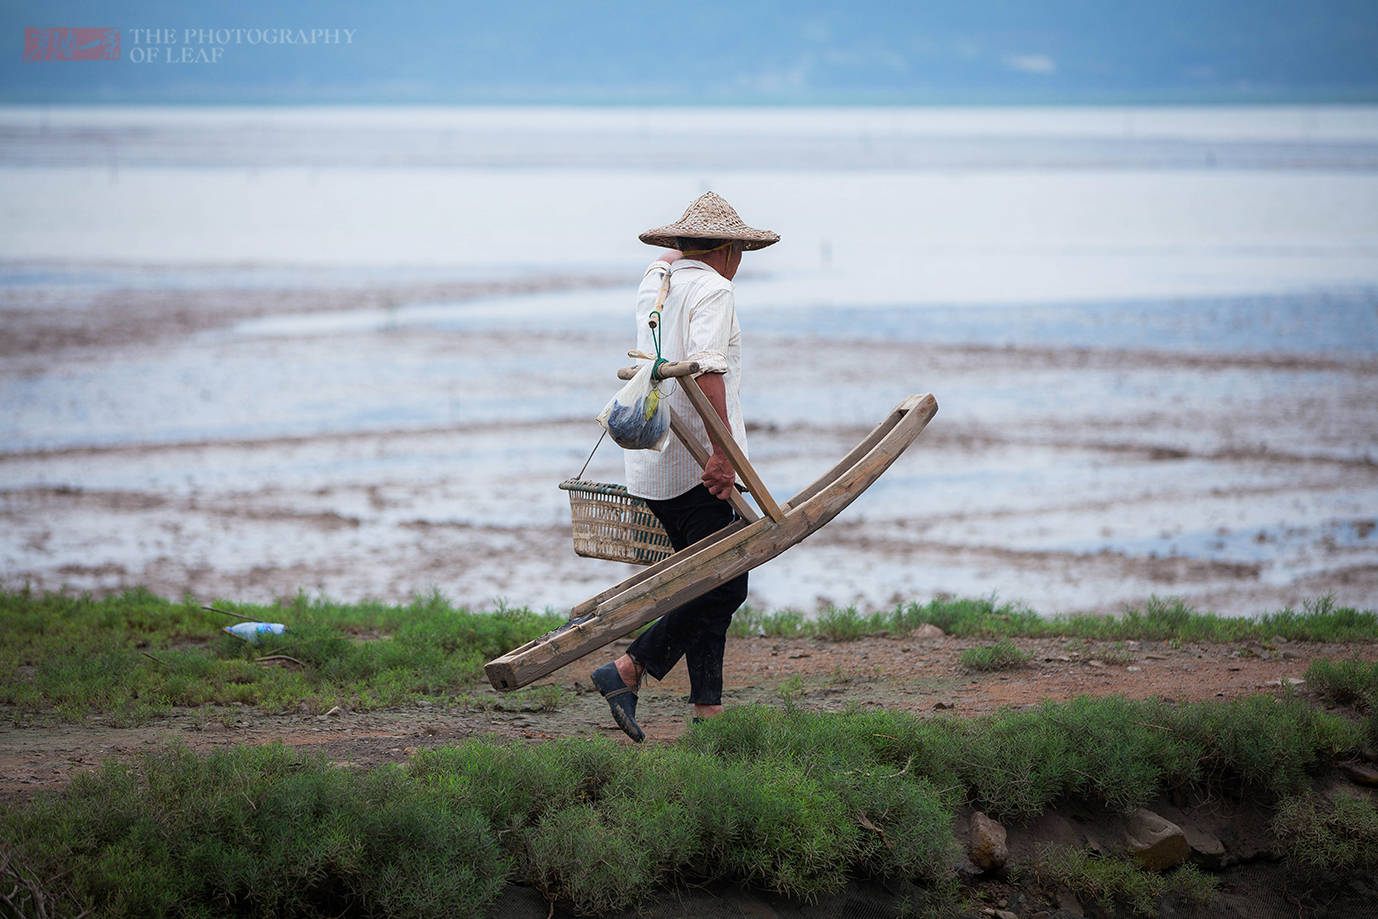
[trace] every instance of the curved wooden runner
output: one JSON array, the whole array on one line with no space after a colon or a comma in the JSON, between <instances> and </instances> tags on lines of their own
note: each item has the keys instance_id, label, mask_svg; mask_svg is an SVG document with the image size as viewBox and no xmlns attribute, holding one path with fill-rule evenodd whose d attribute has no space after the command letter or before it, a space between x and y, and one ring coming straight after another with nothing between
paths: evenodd
<instances>
[{"instance_id":1,"label":"curved wooden runner","mask_svg":"<svg viewBox=\"0 0 1378 919\"><path fill-rule=\"evenodd\" d=\"M937 401L930 393L907 397L862 442L820 478L781 507L778 521L766 515L752 522L739 521L674 554L574 607L566 625L485 664L485 672L496 690L518 689L604 646L720 584L770 560L825 525L875 481L919 435L937 411Z\"/></svg>"}]
</instances>

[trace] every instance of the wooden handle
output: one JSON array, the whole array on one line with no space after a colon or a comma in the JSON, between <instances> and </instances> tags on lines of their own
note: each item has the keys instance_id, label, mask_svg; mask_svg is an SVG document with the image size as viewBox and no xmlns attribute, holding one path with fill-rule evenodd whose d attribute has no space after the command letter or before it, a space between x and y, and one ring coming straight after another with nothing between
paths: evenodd
<instances>
[{"instance_id":1,"label":"wooden handle","mask_svg":"<svg viewBox=\"0 0 1378 919\"><path fill-rule=\"evenodd\" d=\"M671 429L688 450L695 461L701 468L705 467L709 458L709 452L694 439L690 431L679 417L671 408ZM733 488L726 499L732 504L738 515L748 522L754 522L758 517L749 504L737 489Z\"/></svg>"},{"instance_id":2,"label":"wooden handle","mask_svg":"<svg viewBox=\"0 0 1378 919\"><path fill-rule=\"evenodd\" d=\"M656 378L662 379L691 376L699 372L701 366L696 362L668 362L659 368ZM640 369L640 366L632 366L620 369L617 373L618 378L622 380L631 380Z\"/></svg>"},{"instance_id":3,"label":"wooden handle","mask_svg":"<svg viewBox=\"0 0 1378 919\"><path fill-rule=\"evenodd\" d=\"M736 472L747 485L761 510L774 522L778 523L784 518L784 513L775 501L735 440L726 424L722 421L695 379L691 376L680 380L681 387L702 419L707 433L715 449L727 455Z\"/></svg>"}]
</instances>

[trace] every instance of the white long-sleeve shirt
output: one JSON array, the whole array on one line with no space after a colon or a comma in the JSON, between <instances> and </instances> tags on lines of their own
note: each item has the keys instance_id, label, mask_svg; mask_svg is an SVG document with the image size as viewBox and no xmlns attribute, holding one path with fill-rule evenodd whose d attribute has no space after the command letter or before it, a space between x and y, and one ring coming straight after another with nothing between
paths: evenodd
<instances>
[{"instance_id":1,"label":"white long-sleeve shirt","mask_svg":"<svg viewBox=\"0 0 1378 919\"><path fill-rule=\"evenodd\" d=\"M732 283L700 260L682 258L672 264L658 259L648 267L637 293L636 309L637 349L655 355L655 345L648 324L666 270L671 272L669 291L661 310L661 356L670 361L698 361L702 372L722 372L730 430L745 453L747 446L739 396L742 365L740 328L736 317ZM624 461L628 492L639 497L664 500L684 494L701 482L702 470L685 447L673 433L663 451L624 450ZM676 380L661 382L662 396L695 438L710 454L713 450L702 421Z\"/></svg>"}]
</instances>

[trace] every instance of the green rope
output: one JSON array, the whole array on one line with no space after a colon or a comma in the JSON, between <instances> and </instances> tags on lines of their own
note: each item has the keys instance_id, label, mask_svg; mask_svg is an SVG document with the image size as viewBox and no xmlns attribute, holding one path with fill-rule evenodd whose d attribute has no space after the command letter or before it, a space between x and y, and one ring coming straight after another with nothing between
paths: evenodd
<instances>
[{"instance_id":1,"label":"green rope","mask_svg":"<svg viewBox=\"0 0 1378 919\"><path fill-rule=\"evenodd\" d=\"M652 338L656 352L652 375L653 380L660 380L659 367L669 361L661 357L661 341L660 328L662 316L659 310L655 310L649 315L652 320L651 329Z\"/></svg>"}]
</instances>

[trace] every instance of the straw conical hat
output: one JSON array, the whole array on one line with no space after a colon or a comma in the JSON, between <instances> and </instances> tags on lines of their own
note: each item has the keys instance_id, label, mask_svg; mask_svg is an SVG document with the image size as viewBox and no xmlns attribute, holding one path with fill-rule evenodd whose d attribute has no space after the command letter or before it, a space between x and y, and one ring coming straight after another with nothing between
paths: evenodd
<instances>
[{"instance_id":1,"label":"straw conical hat","mask_svg":"<svg viewBox=\"0 0 1378 919\"><path fill-rule=\"evenodd\" d=\"M721 197L710 191L702 195L691 204L677 222L641 233L639 239L646 244L674 248L678 237L740 241L744 250L760 249L779 241L779 235L773 231L752 228L744 223L735 210Z\"/></svg>"}]
</instances>

